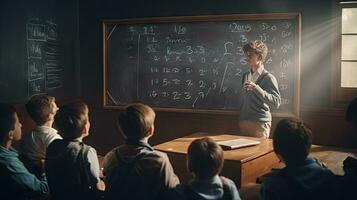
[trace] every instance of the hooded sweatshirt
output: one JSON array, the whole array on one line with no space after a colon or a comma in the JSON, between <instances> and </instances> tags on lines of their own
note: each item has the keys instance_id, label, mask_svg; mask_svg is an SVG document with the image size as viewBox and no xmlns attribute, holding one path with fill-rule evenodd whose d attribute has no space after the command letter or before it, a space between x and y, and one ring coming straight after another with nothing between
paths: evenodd
<instances>
[{"instance_id":1,"label":"hooded sweatshirt","mask_svg":"<svg viewBox=\"0 0 357 200\"><path fill-rule=\"evenodd\" d=\"M331 192L331 184L335 182L335 177L330 170L321 166L315 160L311 158L307 158L306 160L298 165L292 166L288 166L281 170L280 171L271 173L263 182L260 193L260 199L265 199L267 200L272 199L276 200L285 199L295 200L296 199L327 199L331 196L329 192Z\"/></svg>"}]
</instances>

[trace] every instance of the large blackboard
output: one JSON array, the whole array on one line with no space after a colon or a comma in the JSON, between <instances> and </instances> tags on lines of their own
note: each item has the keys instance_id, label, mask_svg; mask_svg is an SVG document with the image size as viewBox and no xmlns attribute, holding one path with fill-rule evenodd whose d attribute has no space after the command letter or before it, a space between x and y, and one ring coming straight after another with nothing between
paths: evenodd
<instances>
[{"instance_id":1,"label":"large blackboard","mask_svg":"<svg viewBox=\"0 0 357 200\"><path fill-rule=\"evenodd\" d=\"M103 41L104 85L103 94L105 107L115 108L135 102L143 102L160 110L168 110L198 112L226 112L238 110L241 103L242 81L242 74L248 70L247 61L243 51L243 46L251 40L260 39L268 45L269 51L265 64L265 68L277 77L282 97L282 106L273 113L284 115L298 115L299 95L299 61L300 39L300 14L260 14L258 15L203 16L115 20L104 20L103 25Z\"/></svg>"}]
</instances>

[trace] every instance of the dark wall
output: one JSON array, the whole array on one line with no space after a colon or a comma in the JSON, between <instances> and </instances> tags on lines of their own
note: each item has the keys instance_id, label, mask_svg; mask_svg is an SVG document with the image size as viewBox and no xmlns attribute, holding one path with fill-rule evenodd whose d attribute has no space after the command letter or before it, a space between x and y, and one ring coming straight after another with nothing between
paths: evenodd
<instances>
[{"instance_id":1,"label":"dark wall","mask_svg":"<svg viewBox=\"0 0 357 200\"><path fill-rule=\"evenodd\" d=\"M0 101L10 102L16 104L23 104L34 94L47 93L56 97L59 103L76 97L79 92L79 78L77 70L79 67L76 63L76 58L79 57L75 43L78 35L76 30L78 26L76 19L78 9L75 5L74 1L68 0L35 0L31 1L21 0L4 0L0 2ZM34 27L41 27L37 33L45 36L33 39L29 34L29 26ZM31 57L29 52L31 48L31 44L36 44L36 47L40 47L40 55L35 58ZM36 70L30 73L30 67L32 62L36 62ZM33 91L32 82L38 87L38 91Z\"/></svg>"},{"instance_id":2,"label":"dark wall","mask_svg":"<svg viewBox=\"0 0 357 200\"><path fill-rule=\"evenodd\" d=\"M155 0L151 1L138 0L116 1L112 0L90 1L79 0L79 22L80 56L81 94L84 100L88 102L91 108L92 134L87 141L96 147L100 153L104 153L123 141L114 124L118 110L106 110L102 108L103 75L102 70L102 20L107 19L139 18L148 17L173 16L208 15L283 12L300 12L302 16L301 82L301 107L314 108L314 117L310 117L310 109L304 109L302 116L314 125L316 135L314 139L315 143L320 143L336 145L352 145L344 140L336 144L331 140L327 141L323 139L328 134L333 139L335 135L322 127L323 123L316 116L316 108L324 107L328 109L332 103L330 103L332 66L331 62L332 38L332 2L324 0L315 1L305 0L298 1L292 0L278 0L274 1L254 0L247 1L239 0L215 1L211 0L203 1L176 0L166 1ZM198 114L158 112L155 126L156 134L151 142L155 144L180 136L197 131L218 132L238 132L237 122L238 116L230 115ZM343 119L343 109L339 109L335 117L341 125ZM274 117L273 124L279 119Z\"/></svg>"}]
</instances>

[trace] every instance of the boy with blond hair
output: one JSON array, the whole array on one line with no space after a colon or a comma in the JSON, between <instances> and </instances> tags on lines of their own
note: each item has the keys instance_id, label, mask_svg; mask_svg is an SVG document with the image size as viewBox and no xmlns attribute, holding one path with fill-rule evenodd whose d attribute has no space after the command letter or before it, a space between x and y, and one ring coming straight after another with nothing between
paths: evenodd
<instances>
[{"instance_id":1,"label":"boy with blond hair","mask_svg":"<svg viewBox=\"0 0 357 200\"><path fill-rule=\"evenodd\" d=\"M21 158L26 166L30 172L34 173L39 178L44 172L44 162L46 154L46 150L51 142L55 140L61 138L56 129L52 128L54 117L58 109L54 97L46 95L34 95L26 104L26 109L32 120L36 123L36 127L29 133L25 134L24 138L22 139L20 148L21 152Z\"/></svg>"},{"instance_id":2,"label":"boy with blond hair","mask_svg":"<svg viewBox=\"0 0 357 200\"><path fill-rule=\"evenodd\" d=\"M114 199L149 200L160 199L170 189L175 187L180 182L175 174L168 158L166 154L155 150L147 141L154 135L154 127L155 113L149 106L142 104L134 104L129 106L119 115L118 122L120 128L126 139L125 144L115 148L106 155L104 163L104 171L106 187L106 198L110 200Z\"/></svg>"},{"instance_id":3,"label":"boy with blond hair","mask_svg":"<svg viewBox=\"0 0 357 200\"><path fill-rule=\"evenodd\" d=\"M240 117L239 126L241 134L256 137L269 138L272 118L271 111L272 108L278 108L281 103L281 96L279 90L278 83L275 77L265 69L264 64L268 51L267 45L263 42L259 40L254 40L246 44L243 48L247 58L247 63L249 67L249 71L243 74L242 79L243 93L242 91L243 102L240 111Z\"/></svg>"}]
</instances>

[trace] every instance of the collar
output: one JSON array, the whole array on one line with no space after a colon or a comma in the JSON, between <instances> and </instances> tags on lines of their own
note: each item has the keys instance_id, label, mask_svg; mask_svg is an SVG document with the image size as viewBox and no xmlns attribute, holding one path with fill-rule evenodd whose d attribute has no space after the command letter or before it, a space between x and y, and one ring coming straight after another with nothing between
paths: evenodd
<instances>
[{"instance_id":1,"label":"collar","mask_svg":"<svg viewBox=\"0 0 357 200\"><path fill-rule=\"evenodd\" d=\"M76 142L83 143L82 138L80 137L72 139L66 138L62 139L65 141L72 142Z\"/></svg>"},{"instance_id":2,"label":"collar","mask_svg":"<svg viewBox=\"0 0 357 200\"><path fill-rule=\"evenodd\" d=\"M221 182L219 177L220 176L216 175L215 176L210 178L204 179L200 179L196 176L192 182L193 183L205 184L214 183L219 183Z\"/></svg>"},{"instance_id":3,"label":"collar","mask_svg":"<svg viewBox=\"0 0 357 200\"><path fill-rule=\"evenodd\" d=\"M263 73L264 69L264 65L262 63L253 74L251 70L249 70L249 72L251 75L256 74L260 75L259 76Z\"/></svg>"},{"instance_id":4,"label":"collar","mask_svg":"<svg viewBox=\"0 0 357 200\"><path fill-rule=\"evenodd\" d=\"M309 165L316 162L313 158L307 157L305 160L299 163L291 165L286 166L284 169L288 170L296 168L303 166Z\"/></svg>"},{"instance_id":5,"label":"collar","mask_svg":"<svg viewBox=\"0 0 357 200\"><path fill-rule=\"evenodd\" d=\"M0 145L0 151L1 151L7 154L7 155L14 156L18 156L18 154L17 150L12 147L8 148L8 149Z\"/></svg>"},{"instance_id":6,"label":"collar","mask_svg":"<svg viewBox=\"0 0 357 200\"><path fill-rule=\"evenodd\" d=\"M265 65L261 64L258 69L257 69L255 73L258 73L259 77L263 72L264 70L264 66Z\"/></svg>"},{"instance_id":7,"label":"collar","mask_svg":"<svg viewBox=\"0 0 357 200\"><path fill-rule=\"evenodd\" d=\"M51 127L47 126L38 126L34 129L41 130L50 130L48 131L56 132L57 134L57 130Z\"/></svg>"},{"instance_id":8,"label":"collar","mask_svg":"<svg viewBox=\"0 0 357 200\"><path fill-rule=\"evenodd\" d=\"M142 141L143 140L128 139L127 139L125 143L128 145L132 145L137 146L148 148L149 150L154 151L154 149L151 145L147 143Z\"/></svg>"}]
</instances>

